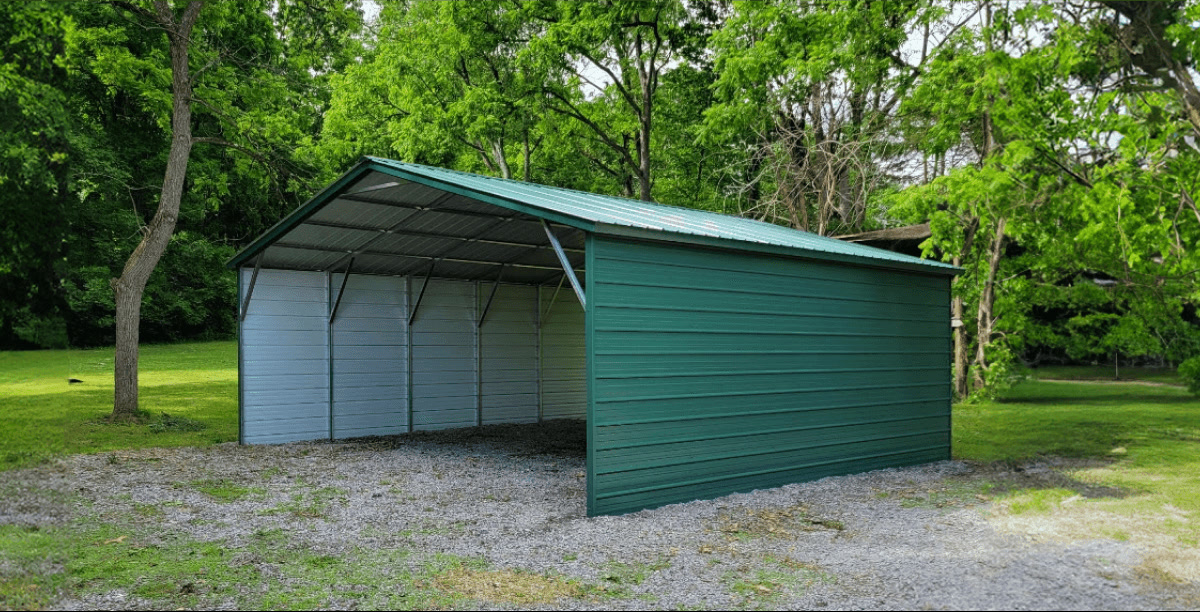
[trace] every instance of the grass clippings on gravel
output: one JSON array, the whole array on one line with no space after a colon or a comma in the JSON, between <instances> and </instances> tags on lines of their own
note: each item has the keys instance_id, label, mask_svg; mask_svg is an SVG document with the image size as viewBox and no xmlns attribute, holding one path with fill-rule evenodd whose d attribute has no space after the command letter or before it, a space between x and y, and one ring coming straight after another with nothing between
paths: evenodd
<instances>
[{"instance_id":1,"label":"grass clippings on gravel","mask_svg":"<svg viewBox=\"0 0 1200 612\"><path fill-rule=\"evenodd\" d=\"M586 592L578 582L555 576L548 576L527 572L508 569L475 569L467 567L456 567L442 572L432 579L431 586L443 593L451 593L475 601L494 604L513 604L524 605L553 603L563 599L583 597Z\"/></svg>"},{"instance_id":2,"label":"grass clippings on gravel","mask_svg":"<svg viewBox=\"0 0 1200 612\"><path fill-rule=\"evenodd\" d=\"M251 486L233 481L227 478L209 478L190 482L188 486L208 495L221 502L230 503L254 495L262 495L266 493L266 489L258 486Z\"/></svg>"},{"instance_id":3,"label":"grass clippings on gravel","mask_svg":"<svg viewBox=\"0 0 1200 612\"><path fill-rule=\"evenodd\" d=\"M797 561L788 557L776 557L768 555L763 558L767 566L754 569L741 567L741 571L730 571L725 574L725 580L732 593L743 599L742 607L750 607L753 603L764 604L776 602L787 594L796 595L819 583L832 583L837 581L834 577L816 564Z\"/></svg>"},{"instance_id":4,"label":"grass clippings on gravel","mask_svg":"<svg viewBox=\"0 0 1200 612\"><path fill-rule=\"evenodd\" d=\"M712 526L714 530L723 534L729 539L741 540L765 537L793 537L800 532L822 529L845 530L845 525L841 521L813 516L806 506L798 505L793 507L756 509L746 508L721 511Z\"/></svg>"}]
</instances>

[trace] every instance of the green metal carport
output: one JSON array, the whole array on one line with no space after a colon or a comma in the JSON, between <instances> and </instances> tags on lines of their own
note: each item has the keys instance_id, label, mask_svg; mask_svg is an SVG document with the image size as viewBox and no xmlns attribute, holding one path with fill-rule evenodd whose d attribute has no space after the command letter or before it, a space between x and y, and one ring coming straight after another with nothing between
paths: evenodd
<instances>
[{"instance_id":1,"label":"green metal carport","mask_svg":"<svg viewBox=\"0 0 1200 612\"><path fill-rule=\"evenodd\" d=\"M958 268L743 218L487 177L377 158L365 159L246 248L229 263L240 272L239 392L243 442L276 441L410 431L421 428L423 405L446 415L439 424L489 423L489 405L507 405L506 418L533 420L550 413L541 327L546 295L567 285L581 306L586 389L588 514L613 514L835 475L947 459L950 455L951 368L950 282ZM438 389L419 368L425 353L436 363L451 363L425 345L470 335L418 329L418 308L454 308L449 299L424 297L431 281L476 283L470 317L477 318L473 361L464 348L463 379L441 385L473 382L474 403L458 412L419 397L415 387ZM530 384L528 410L497 400L504 368L492 372L488 355L504 358L507 347L537 355L537 385ZM537 328L510 323L503 340L488 340L489 310L501 286L499 303L530 304ZM389 381L408 376L406 388L341 384L338 372L358 375L398 354ZM398 409L340 415L338 394L351 389L360 407L407 402L407 417ZM363 325L391 325L391 331L338 332L338 308L357 308ZM313 372L305 376L261 376L286 352ZM278 297L265 299L255 324L255 279L276 270ZM340 343L343 337L368 345L385 336L391 344L369 361ZM299 300L312 275L314 316L292 316L288 299ZM291 418L295 405L309 406L310 416ZM403 299L388 302L387 278ZM339 418L359 428L339 431ZM298 338L284 351L276 343Z\"/></svg>"}]
</instances>

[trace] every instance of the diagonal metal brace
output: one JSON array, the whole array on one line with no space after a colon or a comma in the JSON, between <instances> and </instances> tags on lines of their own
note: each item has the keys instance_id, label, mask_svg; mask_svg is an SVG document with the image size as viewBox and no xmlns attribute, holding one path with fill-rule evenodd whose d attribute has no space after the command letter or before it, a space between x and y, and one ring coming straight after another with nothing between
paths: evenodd
<instances>
[{"instance_id":1,"label":"diagonal metal brace","mask_svg":"<svg viewBox=\"0 0 1200 612\"><path fill-rule=\"evenodd\" d=\"M566 276L565 274L560 275L558 284L544 312L539 319L539 328L545 325L549 318L553 307L556 301Z\"/></svg>"},{"instance_id":2,"label":"diagonal metal brace","mask_svg":"<svg viewBox=\"0 0 1200 612\"><path fill-rule=\"evenodd\" d=\"M586 300L583 289L558 239L546 221L542 218L541 223L558 257L566 275L579 299L580 304L586 309Z\"/></svg>"},{"instance_id":3,"label":"diagonal metal brace","mask_svg":"<svg viewBox=\"0 0 1200 612\"><path fill-rule=\"evenodd\" d=\"M349 261L343 273L344 275L337 296L330 313L328 322L329 326L333 324L334 320L348 281L355 258L352 257Z\"/></svg>"},{"instance_id":4,"label":"diagonal metal brace","mask_svg":"<svg viewBox=\"0 0 1200 612\"><path fill-rule=\"evenodd\" d=\"M421 290L408 318L408 325L411 326L414 321L419 309L421 302L430 283L433 271L437 261L436 259L431 262L423 283Z\"/></svg>"},{"instance_id":5,"label":"diagonal metal brace","mask_svg":"<svg viewBox=\"0 0 1200 612\"><path fill-rule=\"evenodd\" d=\"M493 302L507 266L506 264L502 264L499 272L489 296L478 321L477 322L477 328L481 328Z\"/></svg>"},{"instance_id":6,"label":"diagonal metal brace","mask_svg":"<svg viewBox=\"0 0 1200 612\"><path fill-rule=\"evenodd\" d=\"M255 285L257 277L263 261L263 256L259 255L257 258L246 294L243 300L240 318L243 322L247 315L248 307Z\"/></svg>"}]
</instances>

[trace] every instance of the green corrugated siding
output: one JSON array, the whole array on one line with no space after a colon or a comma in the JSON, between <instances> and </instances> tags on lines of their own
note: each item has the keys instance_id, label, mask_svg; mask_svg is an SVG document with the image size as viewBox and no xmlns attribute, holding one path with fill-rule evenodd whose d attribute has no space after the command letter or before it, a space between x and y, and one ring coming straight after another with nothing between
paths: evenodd
<instances>
[{"instance_id":1,"label":"green corrugated siding","mask_svg":"<svg viewBox=\"0 0 1200 612\"><path fill-rule=\"evenodd\" d=\"M594 236L588 245L589 461L589 509L592 514L618 513L834 475L947 459L950 451L950 371L949 278L940 276L646 243Z\"/></svg>"}]
</instances>

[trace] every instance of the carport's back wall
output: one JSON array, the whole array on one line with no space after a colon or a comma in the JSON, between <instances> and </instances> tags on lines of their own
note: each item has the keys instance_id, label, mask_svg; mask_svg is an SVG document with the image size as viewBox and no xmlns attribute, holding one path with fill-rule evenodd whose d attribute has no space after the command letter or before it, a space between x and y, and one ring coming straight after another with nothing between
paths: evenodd
<instances>
[{"instance_id":1,"label":"carport's back wall","mask_svg":"<svg viewBox=\"0 0 1200 612\"><path fill-rule=\"evenodd\" d=\"M425 278L352 274L338 303L343 275L301 271L260 269L240 333L241 435L243 443L265 443L394 434L408 431L586 416L586 395L583 310L569 290L554 296L554 287L500 284L482 325L478 325L493 283L432 279L410 328L407 322ZM247 292L253 269L241 268L240 285L243 295ZM330 324L330 314L336 301L338 311Z\"/></svg>"}]
</instances>

